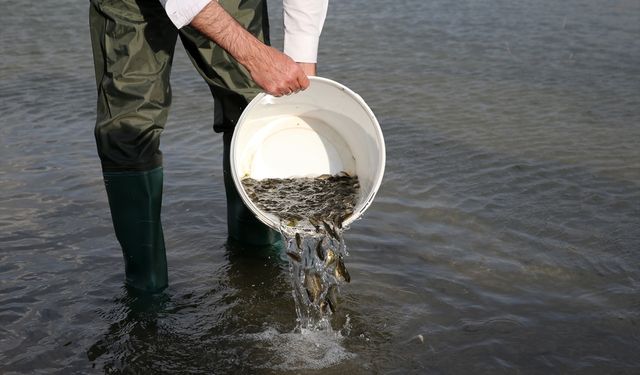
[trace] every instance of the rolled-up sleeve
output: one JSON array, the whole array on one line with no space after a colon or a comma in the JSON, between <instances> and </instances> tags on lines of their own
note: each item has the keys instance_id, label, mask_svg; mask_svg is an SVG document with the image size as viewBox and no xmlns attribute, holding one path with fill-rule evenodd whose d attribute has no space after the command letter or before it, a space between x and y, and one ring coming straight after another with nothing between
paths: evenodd
<instances>
[{"instance_id":1,"label":"rolled-up sleeve","mask_svg":"<svg viewBox=\"0 0 640 375\"><path fill-rule=\"evenodd\" d=\"M159 0L162 4L168 16L174 25L179 29L190 23L195 17L211 0Z\"/></svg>"},{"instance_id":2,"label":"rolled-up sleeve","mask_svg":"<svg viewBox=\"0 0 640 375\"><path fill-rule=\"evenodd\" d=\"M328 0L283 0L284 16L284 53L291 57L294 61L298 62L315 63L317 60L317 54L320 35L325 21L328 5Z\"/></svg>"}]
</instances>

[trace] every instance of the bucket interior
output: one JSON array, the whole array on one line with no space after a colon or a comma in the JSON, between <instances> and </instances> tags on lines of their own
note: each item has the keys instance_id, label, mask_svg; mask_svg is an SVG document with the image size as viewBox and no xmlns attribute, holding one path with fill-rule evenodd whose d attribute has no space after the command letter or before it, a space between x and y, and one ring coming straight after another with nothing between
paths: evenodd
<instances>
[{"instance_id":1,"label":"bucket interior","mask_svg":"<svg viewBox=\"0 0 640 375\"><path fill-rule=\"evenodd\" d=\"M232 142L231 159L233 179L243 200L260 220L273 227L278 227L277 218L258 209L246 194L240 181L247 176L258 180L269 178L315 177L325 174L335 175L341 172L359 176L360 190L353 215L345 220L345 226L361 215L371 202L380 184L385 164L385 148L379 125L370 110L359 96L333 81L312 77L311 87L299 94L277 98L262 94L252 101L243 114L235 130Z\"/></svg>"}]
</instances>

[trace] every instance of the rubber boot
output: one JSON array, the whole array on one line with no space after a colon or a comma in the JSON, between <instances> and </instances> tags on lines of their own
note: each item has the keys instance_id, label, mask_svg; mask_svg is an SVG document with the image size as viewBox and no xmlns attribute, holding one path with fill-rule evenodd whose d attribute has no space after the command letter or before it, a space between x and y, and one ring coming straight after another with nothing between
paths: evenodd
<instances>
[{"instance_id":1,"label":"rubber boot","mask_svg":"<svg viewBox=\"0 0 640 375\"><path fill-rule=\"evenodd\" d=\"M230 163L230 145L232 136L232 132L226 132L223 137L224 143L223 170L227 204L227 212L228 234L231 241L236 245L255 247L268 247L277 250L284 249L282 237L279 232L272 229L257 219L247 206L243 202L236 188L231 174Z\"/></svg>"},{"instance_id":2,"label":"rubber boot","mask_svg":"<svg viewBox=\"0 0 640 375\"><path fill-rule=\"evenodd\" d=\"M122 248L125 264L126 284L136 289L149 292L158 292L165 288L168 282L166 254L160 218L163 180L163 168L159 167L150 171L142 172L107 172L103 173L112 218L116 236Z\"/></svg>"}]
</instances>

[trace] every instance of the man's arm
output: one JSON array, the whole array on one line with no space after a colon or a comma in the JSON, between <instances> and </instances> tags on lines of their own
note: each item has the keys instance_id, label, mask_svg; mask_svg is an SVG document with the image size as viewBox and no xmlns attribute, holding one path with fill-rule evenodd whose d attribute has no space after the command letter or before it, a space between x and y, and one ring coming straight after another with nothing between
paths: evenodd
<instances>
[{"instance_id":1,"label":"man's arm","mask_svg":"<svg viewBox=\"0 0 640 375\"><path fill-rule=\"evenodd\" d=\"M309 81L302 69L289 57L273 48L262 43L240 25L215 1L211 1L194 17L190 24L204 35L216 43L226 51L248 70L256 84L272 95L279 96L305 89L309 86Z\"/></svg>"},{"instance_id":2,"label":"man's arm","mask_svg":"<svg viewBox=\"0 0 640 375\"><path fill-rule=\"evenodd\" d=\"M299 74L301 70L304 75L315 75L318 44L328 5L328 0L283 0L285 35L285 53L290 59L273 49L263 44L242 28L216 1L204 0L160 0L173 23L179 28L190 24L222 47L247 68L255 82L268 93L275 95L287 94L308 87L308 80ZM297 62L297 68L293 66L291 59Z\"/></svg>"}]
</instances>

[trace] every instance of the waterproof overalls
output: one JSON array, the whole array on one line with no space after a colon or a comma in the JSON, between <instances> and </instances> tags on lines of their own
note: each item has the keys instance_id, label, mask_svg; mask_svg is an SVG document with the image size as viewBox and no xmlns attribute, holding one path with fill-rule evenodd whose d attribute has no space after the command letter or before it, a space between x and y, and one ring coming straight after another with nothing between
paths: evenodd
<instances>
[{"instance_id":1,"label":"waterproof overalls","mask_svg":"<svg viewBox=\"0 0 640 375\"><path fill-rule=\"evenodd\" d=\"M227 202L228 231L230 239L253 246L269 246L278 242L279 234L258 221L242 202L231 178L229 158L229 150L233 129L247 103L261 91L251 79L247 71L221 48L189 26L179 30L172 24L158 0L91 0L90 15L90 26L98 96L95 135L115 233L123 251L127 286L149 291L159 291L167 286L167 267L165 247L160 217L163 179L162 154L159 148L161 134L165 125L171 101L170 74L176 41L179 37L196 69L208 84L215 99L216 110L223 112L214 125L215 132L223 132L224 146L223 170ZM242 25L261 41L269 43L266 1L261 0L220 0L220 4Z\"/></svg>"}]
</instances>

